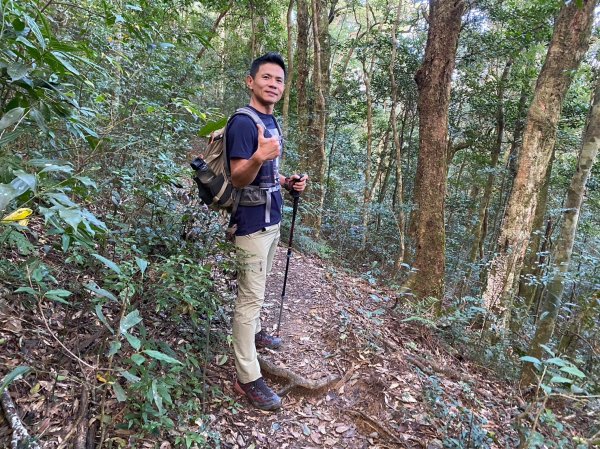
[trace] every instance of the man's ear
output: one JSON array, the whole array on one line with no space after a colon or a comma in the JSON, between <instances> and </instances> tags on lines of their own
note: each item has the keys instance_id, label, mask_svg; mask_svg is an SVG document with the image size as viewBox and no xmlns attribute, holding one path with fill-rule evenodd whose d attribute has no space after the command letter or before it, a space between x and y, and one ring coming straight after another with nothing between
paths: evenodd
<instances>
[{"instance_id":1,"label":"man's ear","mask_svg":"<svg viewBox=\"0 0 600 449\"><path fill-rule=\"evenodd\" d=\"M252 90L253 88L253 84L254 80L252 76L251 75L247 75L246 78L246 85L249 90Z\"/></svg>"}]
</instances>

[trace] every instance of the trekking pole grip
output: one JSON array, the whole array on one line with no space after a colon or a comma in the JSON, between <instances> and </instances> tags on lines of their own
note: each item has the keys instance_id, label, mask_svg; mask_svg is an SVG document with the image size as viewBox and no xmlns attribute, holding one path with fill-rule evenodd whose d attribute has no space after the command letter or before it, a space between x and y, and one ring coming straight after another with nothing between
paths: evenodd
<instances>
[{"instance_id":1,"label":"trekking pole grip","mask_svg":"<svg viewBox=\"0 0 600 449\"><path fill-rule=\"evenodd\" d=\"M308 175L305 173L303 173L299 175L300 177L300 179L290 179L290 183L291 183L289 192L290 194L293 198L297 198L300 197L301 194L302 193L293 189L293 185L294 183L299 181Z\"/></svg>"}]
</instances>

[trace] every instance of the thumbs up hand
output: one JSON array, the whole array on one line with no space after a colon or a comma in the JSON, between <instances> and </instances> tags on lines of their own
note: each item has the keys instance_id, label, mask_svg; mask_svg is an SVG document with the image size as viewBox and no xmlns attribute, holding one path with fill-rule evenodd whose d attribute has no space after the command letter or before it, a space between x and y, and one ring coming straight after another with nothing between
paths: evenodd
<instances>
[{"instance_id":1,"label":"thumbs up hand","mask_svg":"<svg viewBox=\"0 0 600 449\"><path fill-rule=\"evenodd\" d=\"M279 137L274 137L266 138L264 135L264 128L260 125L257 124L258 132L258 146L257 150L254 155L262 164L266 161L276 159L280 154L281 147Z\"/></svg>"}]
</instances>

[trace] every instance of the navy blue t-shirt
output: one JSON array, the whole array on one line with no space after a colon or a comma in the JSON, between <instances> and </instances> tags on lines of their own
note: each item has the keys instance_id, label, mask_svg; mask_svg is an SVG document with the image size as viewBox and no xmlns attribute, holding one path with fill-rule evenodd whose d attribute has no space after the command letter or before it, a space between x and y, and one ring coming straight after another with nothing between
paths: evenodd
<instances>
[{"instance_id":1,"label":"navy blue t-shirt","mask_svg":"<svg viewBox=\"0 0 600 449\"><path fill-rule=\"evenodd\" d=\"M229 159L249 159L258 148L258 129L252 119L245 115L237 115L232 118L226 132L226 150ZM233 222L237 224L236 236L241 236L250 234L271 225L278 224L281 220L282 197L280 191L272 192L270 222L265 222L265 205L253 206L238 206ZM279 157L275 160L265 162L260 169L256 177L251 184L256 185L263 183L279 183ZM264 134L266 138L279 135L274 116L261 113L252 108L261 119L266 127Z\"/></svg>"}]
</instances>

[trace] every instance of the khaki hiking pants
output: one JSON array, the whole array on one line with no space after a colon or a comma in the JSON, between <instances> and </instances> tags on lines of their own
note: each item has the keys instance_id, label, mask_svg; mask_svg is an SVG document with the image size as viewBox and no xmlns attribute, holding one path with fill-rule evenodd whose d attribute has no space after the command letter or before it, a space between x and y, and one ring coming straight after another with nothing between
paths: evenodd
<instances>
[{"instance_id":1,"label":"khaki hiking pants","mask_svg":"<svg viewBox=\"0 0 600 449\"><path fill-rule=\"evenodd\" d=\"M280 224L276 224L245 236L235 236L235 243L238 257L242 258L243 269L238 273L238 292L233 319L233 342L236 368L239 381L243 383L251 382L261 377L255 344L255 334L261 330L260 313L264 300L267 274L270 272L277 245L280 238Z\"/></svg>"}]
</instances>

